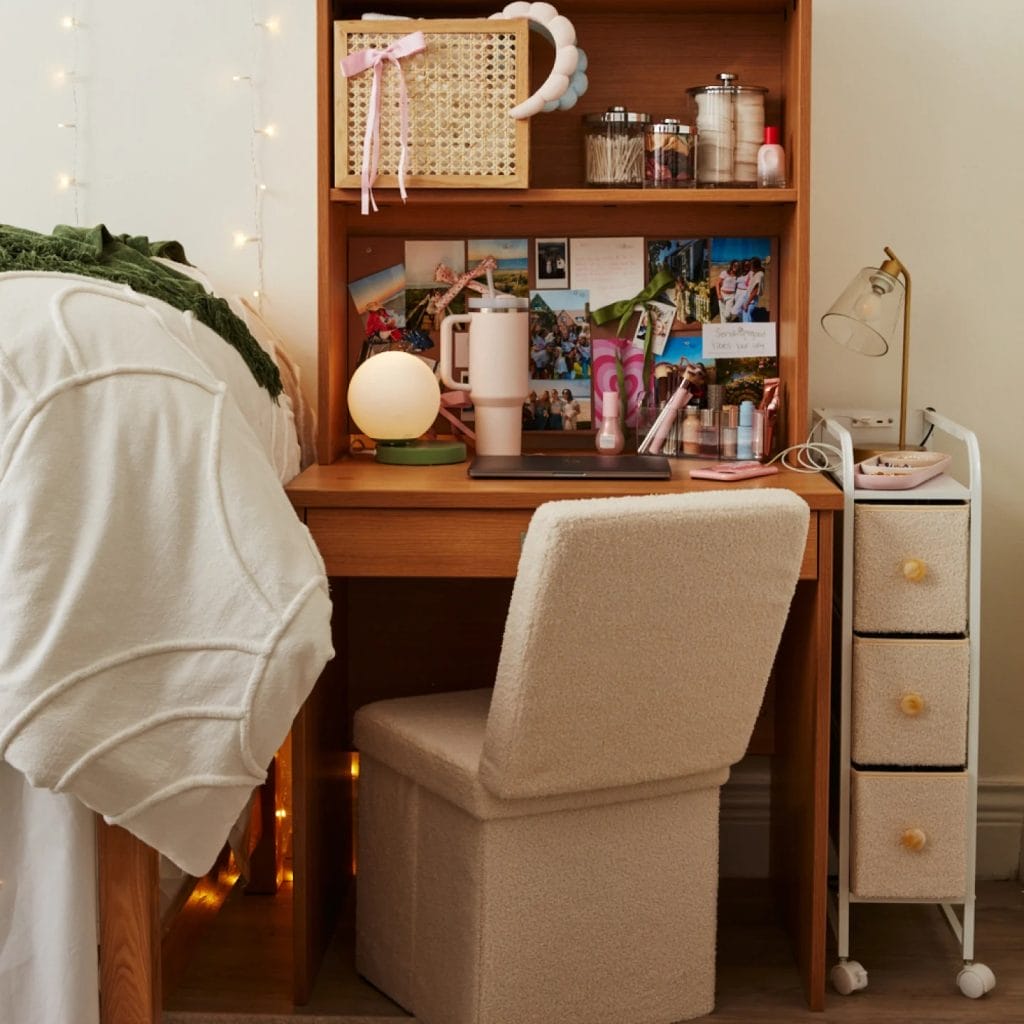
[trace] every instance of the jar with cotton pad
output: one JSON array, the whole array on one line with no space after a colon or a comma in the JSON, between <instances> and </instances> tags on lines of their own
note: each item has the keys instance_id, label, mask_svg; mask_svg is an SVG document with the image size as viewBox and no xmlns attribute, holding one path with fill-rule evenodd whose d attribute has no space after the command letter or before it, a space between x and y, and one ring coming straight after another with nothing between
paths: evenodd
<instances>
[{"instance_id":1,"label":"jar with cotton pad","mask_svg":"<svg viewBox=\"0 0 1024 1024\"><path fill-rule=\"evenodd\" d=\"M696 109L697 146L696 179L697 187L757 187L757 157L764 138L765 104L766 88L739 84L737 75L729 71L718 74L716 84L687 89Z\"/></svg>"}]
</instances>

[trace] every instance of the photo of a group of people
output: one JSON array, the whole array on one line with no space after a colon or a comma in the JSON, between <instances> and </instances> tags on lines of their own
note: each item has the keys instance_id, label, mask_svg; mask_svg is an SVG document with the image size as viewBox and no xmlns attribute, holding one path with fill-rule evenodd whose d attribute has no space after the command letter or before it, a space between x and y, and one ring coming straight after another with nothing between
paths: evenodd
<instances>
[{"instance_id":1,"label":"photo of a group of people","mask_svg":"<svg viewBox=\"0 0 1024 1024\"><path fill-rule=\"evenodd\" d=\"M523 426L525 430L572 430L589 428L591 420L591 371L592 349L588 309L588 293L582 290L534 290L530 294L529 394L523 410Z\"/></svg>"}]
</instances>

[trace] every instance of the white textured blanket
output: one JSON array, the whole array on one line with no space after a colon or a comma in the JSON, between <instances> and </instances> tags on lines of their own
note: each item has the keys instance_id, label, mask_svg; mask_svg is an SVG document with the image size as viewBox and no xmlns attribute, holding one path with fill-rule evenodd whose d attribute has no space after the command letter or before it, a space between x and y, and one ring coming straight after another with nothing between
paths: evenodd
<instances>
[{"instance_id":1,"label":"white textured blanket","mask_svg":"<svg viewBox=\"0 0 1024 1024\"><path fill-rule=\"evenodd\" d=\"M329 656L330 606L322 560L280 486L296 465L294 433L284 434L284 412L258 387L237 352L190 315L116 285L69 275L0 273L0 755L36 786L72 794L110 821L121 824L193 875L207 871Z\"/></svg>"}]
</instances>

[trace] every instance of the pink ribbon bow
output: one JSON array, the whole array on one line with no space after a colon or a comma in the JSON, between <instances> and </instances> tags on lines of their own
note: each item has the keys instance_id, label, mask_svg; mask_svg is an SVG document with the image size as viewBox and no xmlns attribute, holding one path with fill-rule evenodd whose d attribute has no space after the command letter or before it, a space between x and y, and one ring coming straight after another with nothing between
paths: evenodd
<instances>
[{"instance_id":1,"label":"pink ribbon bow","mask_svg":"<svg viewBox=\"0 0 1024 1024\"><path fill-rule=\"evenodd\" d=\"M493 256L488 256L479 262L477 266L459 275L455 275L453 270L443 263L438 264L435 270L435 280L452 285L435 303L436 314L442 313L461 290L466 287L473 289L482 294L487 293L488 287L473 280L489 270L494 271L497 267L497 261Z\"/></svg>"},{"instance_id":2,"label":"pink ribbon bow","mask_svg":"<svg viewBox=\"0 0 1024 1024\"><path fill-rule=\"evenodd\" d=\"M341 71L347 77L353 77L369 69L373 69L373 80L363 144L361 175L361 213L367 215L371 204L375 213L378 208L373 196L372 187L378 173L380 150L381 81L385 60L394 64L399 76L400 116L400 141L401 151L397 174L399 189L403 203L407 197L404 181L407 154L408 112L407 92L400 59L423 51L426 47L424 33L417 31L404 36L382 50L369 48L349 55L341 60Z\"/></svg>"}]
</instances>

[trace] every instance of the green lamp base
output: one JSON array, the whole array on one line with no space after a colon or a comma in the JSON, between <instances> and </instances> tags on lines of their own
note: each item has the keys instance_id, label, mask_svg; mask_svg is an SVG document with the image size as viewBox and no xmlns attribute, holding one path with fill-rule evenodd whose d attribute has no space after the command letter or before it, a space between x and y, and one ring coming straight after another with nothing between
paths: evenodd
<instances>
[{"instance_id":1,"label":"green lamp base","mask_svg":"<svg viewBox=\"0 0 1024 1024\"><path fill-rule=\"evenodd\" d=\"M465 461L467 452L465 444L457 441L414 441L410 442L378 442L376 446L376 462L397 465L436 465L457 463Z\"/></svg>"}]
</instances>

